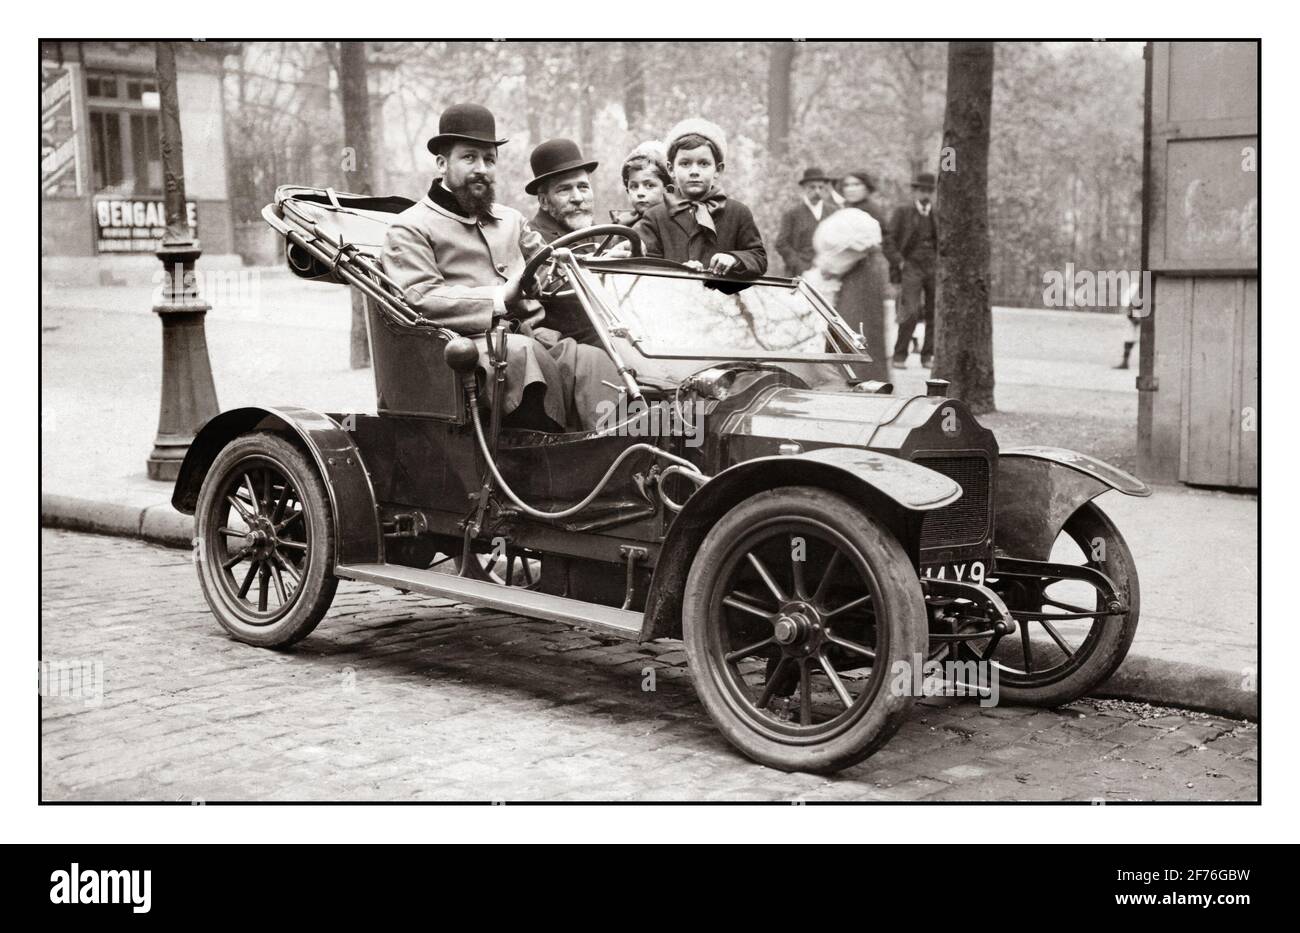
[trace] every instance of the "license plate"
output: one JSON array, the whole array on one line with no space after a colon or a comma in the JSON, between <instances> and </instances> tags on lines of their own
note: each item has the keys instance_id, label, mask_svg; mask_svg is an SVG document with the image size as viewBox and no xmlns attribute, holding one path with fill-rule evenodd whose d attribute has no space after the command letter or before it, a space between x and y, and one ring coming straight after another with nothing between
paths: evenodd
<instances>
[{"instance_id":1,"label":"license plate","mask_svg":"<svg viewBox=\"0 0 1300 933\"><path fill-rule=\"evenodd\" d=\"M977 560L968 562L935 564L923 566L921 576L926 578L983 584L986 570L985 562Z\"/></svg>"}]
</instances>

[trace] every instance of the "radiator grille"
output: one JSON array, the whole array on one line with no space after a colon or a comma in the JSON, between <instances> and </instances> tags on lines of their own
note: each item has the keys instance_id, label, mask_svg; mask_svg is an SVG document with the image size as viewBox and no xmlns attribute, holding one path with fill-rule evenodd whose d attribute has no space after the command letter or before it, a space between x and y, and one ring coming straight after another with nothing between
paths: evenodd
<instances>
[{"instance_id":1,"label":"radiator grille","mask_svg":"<svg viewBox=\"0 0 1300 933\"><path fill-rule=\"evenodd\" d=\"M963 495L953 504L927 513L923 522L920 543L922 549L969 545L983 542L990 526L990 468L987 458L974 456L918 458L915 462L951 478L963 488Z\"/></svg>"}]
</instances>

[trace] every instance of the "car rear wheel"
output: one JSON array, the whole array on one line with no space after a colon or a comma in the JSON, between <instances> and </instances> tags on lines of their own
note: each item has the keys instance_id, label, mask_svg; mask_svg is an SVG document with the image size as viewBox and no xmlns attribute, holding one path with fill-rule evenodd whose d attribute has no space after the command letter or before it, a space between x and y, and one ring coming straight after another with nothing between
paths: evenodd
<instances>
[{"instance_id":1,"label":"car rear wheel","mask_svg":"<svg viewBox=\"0 0 1300 933\"><path fill-rule=\"evenodd\" d=\"M899 661L906 666L922 662L927 646L926 610L916 573L900 544L888 530L849 499L813 487L785 487L757 494L734 507L709 532L695 556L686 584L683 605L683 637L696 690L715 723L730 742L755 761L784 770L830 773L861 761L883 744L904 722L915 699L910 690L891 689Z\"/></svg>"},{"instance_id":2,"label":"car rear wheel","mask_svg":"<svg viewBox=\"0 0 1300 933\"><path fill-rule=\"evenodd\" d=\"M1136 633L1140 609L1138 577L1133 557L1122 535L1098 505L1090 501L1071 514L1053 548L1051 562L1092 568L1108 576L1123 600L1127 611L1118 615L1102 615L1105 603L1100 592L1085 582L1070 580L989 579L989 585L998 591L1017 620L1019 632L1002 640L995 648L991 659L996 666L1000 698L1012 704L1058 706L1085 696L1110 677L1124 659ZM987 640L962 642L961 657L969 661L987 654ZM1047 618L1036 618L1023 613L1050 614Z\"/></svg>"},{"instance_id":3,"label":"car rear wheel","mask_svg":"<svg viewBox=\"0 0 1300 933\"><path fill-rule=\"evenodd\" d=\"M219 453L203 482L196 511L198 575L207 601L218 622L237 640L264 647L284 647L309 635L329 608L338 582L333 573L334 533L328 494L314 464L302 451L276 433L258 432L237 438Z\"/></svg>"}]
</instances>

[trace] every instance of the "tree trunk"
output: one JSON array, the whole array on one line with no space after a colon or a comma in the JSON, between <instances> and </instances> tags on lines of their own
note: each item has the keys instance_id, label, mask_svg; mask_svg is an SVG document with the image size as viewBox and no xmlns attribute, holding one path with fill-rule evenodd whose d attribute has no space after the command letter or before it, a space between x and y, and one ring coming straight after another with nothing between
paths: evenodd
<instances>
[{"instance_id":1,"label":"tree trunk","mask_svg":"<svg viewBox=\"0 0 1300 933\"><path fill-rule=\"evenodd\" d=\"M768 153L771 160L781 159L788 155L791 117L791 92L793 65L796 50L795 43L787 42L769 42L770 53L768 79Z\"/></svg>"},{"instance_id":2,"label":"tree trunk","mask_svg":"<svg viewBox=\"0 0 1300 933\"><path fill-rule=\"evenodd\" d=\"M594 108L592 96L592 87L590 51L586 42L576 42L577 77L579 82L578 95L580 125L579 130L579 141L583 153L591 153L595 149Z\"/></svg>"},{"instance_id":3,"label":"tree trunk","mask_svg":"<svg viewBox=\"0 0 1300 933\"><path fill-rule=\"evenodd\" d=\"M544 56L544 47L537 43L521 43L524 69L525 91L527 106L527 121L529 136L529 147L535 147L543 140L542 108L547 104L546 94L542 91L543 78L546 70Z\"/></svg>"},{"instance_id":4,"label":"tree trunk","mask_svg":"<svg viewBox=\"0 0 1300 933\"><path fill-rule=\"evenodd\" d=\"M372 158L369 93L365 42L345 41L339 43L339 85L341 93L344 134L344 149L342 163L345 190L368 195L373 193ZM351 289L352 307L350 344L350 364L353 369L365 368L371 365L369 349L364 299L357 290Z\"/></svg>"},{"instance_id":5,"label":"tree trunk","mask_svg":"<svg viewBox=\"0 0 1300 933\"><path fill-rule=\"evenodd\" d=\"M639 137L644 133L646 113L645 78L644 63L641 43L637 41L623 41L622 46L622 57L624 76L624 109L628 130Z\"/></svg>"},{"instance_id":6,"label":"tree trunk","mask_svg":"<svg viewBox=\"0 0 1300 933\"><path fill-rule=\"evenodd\" d=\"M921 172L934 170L932 146L934 126L932 120L927 118L927 114L931 112L928 103L931 73L930 62L930 49L928 43L916 43L916 58L917 66L914 104L908 121L910 145L910 161L914 175Z\"/></svg>"},{"instance_id":7,"label":"tree trunk","mask_svg":"<svg viewBox=\"0 0 1300 933\"><path fill-rule=\"evenodd\" d=\"M951 381L950 394L965 401L976 414L994 411L994 368L992 350L992 323L989 290L990 245L988 223L988 174L994 47L992 42L954 42L949 45L947 92L943 144L955 153L955 171L940 171L936 198L940 243L940 274L933 376Z\"/></svg>"}]
</instances>

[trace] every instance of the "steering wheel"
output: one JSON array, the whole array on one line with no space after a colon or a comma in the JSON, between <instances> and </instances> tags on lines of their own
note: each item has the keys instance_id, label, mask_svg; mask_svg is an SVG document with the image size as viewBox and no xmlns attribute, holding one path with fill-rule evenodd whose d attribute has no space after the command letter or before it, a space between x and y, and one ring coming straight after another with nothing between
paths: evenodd
<instances>
[{"instance_id":1,"label":"steering wheel","mask_svg":"<svg viewBox=\"0 0 1300 933\"><path fill-rule=\"evenodd\" d=\"M614 238L623 239L630 244L632 256L640 258L643 254L643 244L639 236L632 228L617 224L600 224L565 234L538 250L527 262L520 278L520 294L526 298L552 297L564 287L562 277L551 274L545 286L538 286L538 274L545 264L553 274L555 264L554 255L556 250L578 242L604 237L600 244L585 244L573 251L595 256L602 254Z\"/></svg>"}]
</instances>

